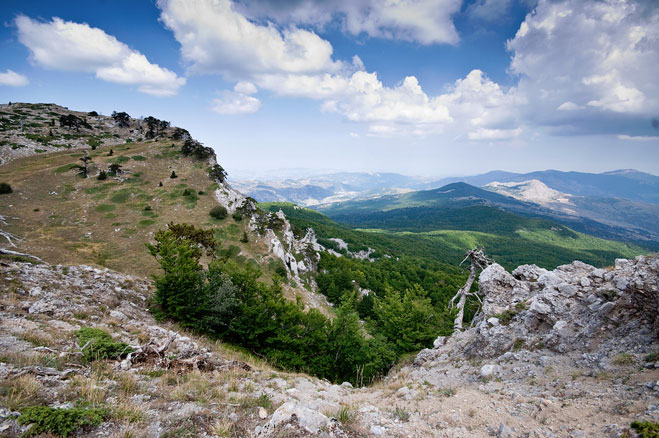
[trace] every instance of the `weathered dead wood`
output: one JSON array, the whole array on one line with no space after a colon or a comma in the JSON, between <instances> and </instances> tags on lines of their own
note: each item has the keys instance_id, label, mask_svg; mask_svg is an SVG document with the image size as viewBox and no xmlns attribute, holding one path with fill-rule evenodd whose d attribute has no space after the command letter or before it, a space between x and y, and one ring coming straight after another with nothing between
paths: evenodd
<instances>
[{"instance_id":1,"label":"weathered dead wood","mask_svg":"<svg viewBox=\"0 0 659 438\"><path fill-rule=\"evenodd\" d=\"M470 265L470 273L468 279L464 285L449 302L449 309L457 308L458 312L454 320L454 330L462 330L463 328L464 310L468 296L475 296L480 302L480 299L476 293L471 293L470 291L477 274L477 269L483 270L488 266L494 262L484 253L483 248L474 247L475 248L467 252L464 259L460 264L461 265L469 259Z\"/></svg>"}]
</instances>

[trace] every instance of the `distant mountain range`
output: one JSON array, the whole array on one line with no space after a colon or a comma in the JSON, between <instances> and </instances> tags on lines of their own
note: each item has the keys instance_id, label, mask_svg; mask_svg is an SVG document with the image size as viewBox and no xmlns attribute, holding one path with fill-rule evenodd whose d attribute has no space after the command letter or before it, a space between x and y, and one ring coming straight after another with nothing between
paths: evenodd
<instances>
[{"instance_id":1,"label":"distant mountain range","mask_svg":"<svg viewBox=\"0 0 659 438\"><path fill-rule=\"evenodd\" d=\"M301 205L308 206L401 193L411 191L436 189L455 182L464 182L477 187L481 187L493 183L518 183L535 180L556 191L576 196L589 196L605 198L620 198L632 201L659 203L659 176L627 169L596 174L590 173L549 170L526 173L513 173L498 170L479 175L438 179L414 177L393 173L368 173L348 172L332 173L297 179L269 180L231 180L232 185L243 193L254 198L260 202L293 202Z\"/></svg>"},{"instance_id":2,"label":"distant mountain range","mask_svg":"<svg viewBox=\"0 0 659 438\"><path fill-rule=\"evenodd\" d=\"M336 220L351 224L357 213L363 221L366 213L378 216L377 212L403 208L432 207L440 210L468 204L484 204L523 216L545 218L570 227L575 230L603 238L632 242L659 248L659 176L627 169L601 173L567 172L552 170L531 172L522 174L497 170L474 176L444 178L439 180L401 175L394 173L334 173L301 179L288 179L281 181L234 181L233 185L239 190L261 202L290 202L318 209ZM375 227L376 222L368 221Z\"/></svg>"},{"instance_id":3,"label":"distant mountain range","mask_svg":"<svg viewBox=\"0 0 659 438\"><path fill-rule=\"evenodd\" d=\"M316 208L338 222L358 228L372 228L396 231L425 232L442 229L465 230L496 233L512 224L522 226L521 221L511 216L543 219L567 226L574 230L602 238L637 243L653 249L659 249L659 205L625 200L618 198L580 197L565 194L552 189L538 181L529 181L520 184L490 183L486 190L462 182L452 183L438 189L406 193L318 206ZM503 212L511 215L504 218Z\"/></svg>"},{"instance_id":4,"label":"distant mountain range","mask_svg":"<svg viewBox=\"0 0 659 438\"><path fill-rule=\"evenodd\" d=\"M320 175L306 178L263 181L257 180L230 180L233 187L260 202L293 202L300 205L307 206L340 202L357 198L371 197L394 193L403 193L409 191L430 188L431 180L391 173L372 173L343 172Z\"/></svg>"},{"instance_id":5,"label":"distant mountain range","mask_svg":"<svg viewBox=\"0 0 659 438\"><path fill-rule=\"evenodd\" d=\"M659 203L659 177L649 174L630 169L595 174L579 172L566 172L554 170L539 171L522 174L499 171L494 171L479 175L466 177L446 178L434 182L438 187L455 182L463 182L480 187L496 182L502 183L513 182L523 182L533 180L540 181L550 188L565 193L577 196L589 196L609 198L621 198L633 201Z\"/></svg>"}]
</instances>

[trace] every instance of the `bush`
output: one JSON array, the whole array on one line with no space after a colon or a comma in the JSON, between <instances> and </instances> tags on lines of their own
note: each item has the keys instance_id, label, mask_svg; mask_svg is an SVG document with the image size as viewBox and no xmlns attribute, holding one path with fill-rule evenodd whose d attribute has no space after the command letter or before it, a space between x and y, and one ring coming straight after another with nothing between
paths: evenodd
<instances>
[{"instance_id":1,"label":"bush","mask_svg":"<svg viewBox=\"0 0 659 438\"><path fill-rule=\"evenodd\" d=\"M83 353L83 359L87 362L95 360L120 358L133 351L129 345L123 342L119 343L113 341L112 337L106 332L100 329L89 327L83 327L75 333L77 337L79 347L84 348Z\"/></svg>"},{"instance_id":2,"label":"bush","mask_svg":"<svg viewBox=\"0 0 659 438\"><path fill-rule=\"evenodd\" d=\"M639 438L654 438L659 437L659 423L646 421L638 422L640 421L635 421L631 423L631 427L638 433Z\"/></svg>"},{"instance_id":3,"label":"bush","mask_svg":"<svg viewBox=\"0 0 659 438\"><path fill-rule=\"evenodd\" d=\"M17 423L24 425L33 425L22 435L28 437L43 434L51 434L60 437L67 437L73 435L76 430L86 426L95 426L101 424L105 418L107 414L106 410L98 408L90 409L81 408L59 409L43 406L33 406L22 411Z\"/></svg>"},{"instance_id":4,"label":"bush","mask_svg":"<svg viewBox=\"0 0 659 438\"><path fill-rule=\"evenodd\" d=\"M107 178L107 173L105 171L101 170L98 175L97 178L99 180L106 180Z\"/></svg>"},{"instance_id":5,"label":"bush","mask_svg":"<svg viewBox=\"0 0 659 438\"><path fill-rule=\"evenodd\" d=\"M232 216L235 221L238 222L242 220L243 219L243 215L238 211L235 211Z\"/></svg>"},{"instance_id":6,"label":"bush","mask_svg":"<svg viewBox=\"0 0 659 438\"><path fill-rule=\"evenodd\" d=\"M0 182L0 194L5 194L12 193L13 191L10 185L7 183L2 182L1 184Z\"/></svg>"},{"instance_id":7,"label":"bush","mask_svg":"<svg viewBox=\"0 0 659 438\"><path fill-rule=\"evenodd\" d=\"M228 213L226 208L222 206L217 206L213 208L212 208L209 213L211 217L212 217L219 220L225 219Z\"/></svg>"}]
</instances>

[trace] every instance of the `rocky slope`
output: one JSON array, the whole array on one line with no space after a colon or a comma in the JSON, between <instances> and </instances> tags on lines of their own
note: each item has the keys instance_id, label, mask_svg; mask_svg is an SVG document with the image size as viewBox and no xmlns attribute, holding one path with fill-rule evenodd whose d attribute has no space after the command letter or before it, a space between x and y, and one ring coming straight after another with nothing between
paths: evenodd
<instances>
[{"instance_id":1,"label":"rocky slope","mask_svg":"<svg viewBox=\"0 0 659 438\"><path fill-rule=\"evenodd\" d=\"M619 260L611 270L601 270L576 262L549 272L533 266L522 266L510 274L495 264L483 271L480 284L484 315L472 328L448 338L438 338L433 349L423 350L413 362L392 371L386 378L369 387L359 389L276 370L250 357L188 334L174 326L157 323L147 310L151 282L88 266L53 266L12 262L0 264L0 342L2 353L0 367L0 431L6 436L16 436L26 428L16 422L16 412L33 403L66 408L81 400L108 409L104 423L80 432L77 436L155 437L170 436L301 437L305 436L470 437L625 437L632 419L659 420L659 365L656 353L659 349L657 318L659 257ZM74 332L82 327L101 328L140 351L168 345L161 355L134 355L132 360L107 360L88 364L82 363Z\"/></svg>"}]
</instances>

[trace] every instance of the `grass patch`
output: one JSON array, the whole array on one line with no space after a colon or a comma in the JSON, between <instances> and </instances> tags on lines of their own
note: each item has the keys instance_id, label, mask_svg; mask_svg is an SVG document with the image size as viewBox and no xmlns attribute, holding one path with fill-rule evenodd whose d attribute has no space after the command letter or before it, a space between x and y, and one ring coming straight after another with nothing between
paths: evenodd
<instances>
[{"instance_id":1,"label":"grass patch","mask_svg":"<svg viewBox=\"0 0 659 438\"><path fill-rule=\"evenodd\" d=\"M116 207L115 205L107 204L99 204L95 209L95 211L99 212L104 213L108 212L113 211L117 208Z\"/></svg>"},{"instance_id":2,"label":"grass patch","mask_svg":"<svg viewBox=\"0 0 659 438\"><path fill-rule=\"evenodd\" d=\"M59 167L54 170L54 173L58 174L65 173L73 169L74 169L78 168L78 164L74 163L72 163L62 166Z\"/></svg>"},{"instance_id":3,"label":"grass patch","mask_svg":"<svg viewBox=\"0 0 659 438\"><path fill-rule=\"evenodd\" d=\"M146 157L145 157L141 155L137 155L130 157L133 159L131 160L140 161L146 161Z\"/></svg>"},{"instance_id":4,"label":"grass patch","mask_svg":"<svg viewBox=\"0 0 659 438\"><path fill-rule=\"evenodd\" d=\"M130 158L126 156L119 156L108 160L108 161L113 164L121 164L130 161Z\"/></svg>"},{"instance_id":5,"label":"grass patch","mask_svg":"<svg viewBox=\"0 0 659 438\"><path fill-rule=\"evenodd\" d=\"M152 219L144 219L139 221L139 226L144 227L152 225L156 223L156 221Z\"/></svg>"}]
</instances>

